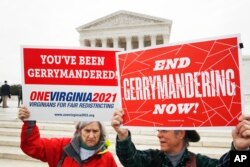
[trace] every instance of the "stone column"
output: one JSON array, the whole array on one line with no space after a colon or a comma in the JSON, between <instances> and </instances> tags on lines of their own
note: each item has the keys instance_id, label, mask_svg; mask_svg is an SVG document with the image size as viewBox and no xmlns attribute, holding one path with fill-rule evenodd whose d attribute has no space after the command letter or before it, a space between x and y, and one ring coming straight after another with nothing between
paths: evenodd
<instances>
[{"instance_id":1,"label":"stone column","mask_svg":"<svg viewBox=\"0 0 250 167\"><path fill-rule=\"evenodd\" d=\"M150 36L151 42L151 46L155 46L156 44L156 34L155 36L154 34Z\"/></svg>"},{"instance_id":2,"label":"stone column","mask_svg":"<svg viewBox=\"0 0 250 167\"><path fill-rule=\"evenodd\" d=\"M132 49L132 38L133 37L129 36L127 37L126 38L126 49L127 51Z\"/></svg>"},{"instance_id":3,"label":"stone column","mask_svg":"<svg viewBox=\"0 0 250 167\"><path fill-rule=\"evenodd\" d=\"M93 47L97 47L95 46L96 42L95 44L95 39L90 39L90 46Z\"/></svg>"},{"instance_id":4,"label":"stone column","mask_svg":"<svg viewBox=\"0 0 250 167\"><path fill-rule=\"evenodd\" d=\"M138 48L140 49L144 47L144 37L145 36L141 35L139 36L138 37Z\"/></svg>"},{"instance_id":5,"label":"stone column","mask_svg":"<svg viewBox=\"0 0 250 167\"><path fill-rule=\"evenodd\" d=\"M103 38L101 39L102 45L103 48L107 48L107 39L105 38Z\"/></svg>"},{"instance_id":6,"label":"stone column","mask_svg":"<svg viewBox=\"0 0 250 167\"><path fill-rule=\"evenodd\" d=\"M163 34L163 44L165 44L169 43L168 35L167 34Z\"/></svg>"},{"instance_id":7,"label":"stone column","mask_svg":"<svg viewBox=\"0 0 250 167\"><path fill-rule=\"evenodd\" d=\"M80 45L84 47L85 47L85 39L81 40L80 41Z\"/></svg>"},{"instance_id":8,"label":"stone column","mask_svg":"<svg viewBox=\"0 0 250 167\"><path fill-rule=\"evenodd\" d=\"M114 37L113 40L113 48L118 48L118 37Z\"/></svg>"}]
</instances>

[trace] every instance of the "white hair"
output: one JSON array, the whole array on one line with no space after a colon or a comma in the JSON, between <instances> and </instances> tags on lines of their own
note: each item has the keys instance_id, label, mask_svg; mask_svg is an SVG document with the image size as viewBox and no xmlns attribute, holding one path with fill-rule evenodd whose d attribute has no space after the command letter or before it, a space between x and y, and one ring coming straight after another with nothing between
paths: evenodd
<instances>
[{"instance_id":1,"label":"white hair","mask_svg":"<svg viewBox=\"0 0 250 167\"><path fill-rule=\"evenodd\" d=\"M74 135L75 136L80 136L80 133L83 128L92 123L96 122L99 126L101 134L100 137L100 141L98 142L105 142L106 138L106 133L105 128L101 122L97 121L81 121L76 124L76 129Z\"/></svg>"}]
</instances>

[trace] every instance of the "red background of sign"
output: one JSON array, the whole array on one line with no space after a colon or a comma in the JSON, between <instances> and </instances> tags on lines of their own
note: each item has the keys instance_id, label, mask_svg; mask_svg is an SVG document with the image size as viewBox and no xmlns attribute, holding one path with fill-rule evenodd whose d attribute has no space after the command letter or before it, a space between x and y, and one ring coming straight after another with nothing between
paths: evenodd
<instances>
[{"instance_id":1,"label":"red background of sign","mask_svg":"<svg viewBox=\"0 0 250 167\"><path fill-rule=\"evenodd\" d=\"M206 41L179 44L174 46L166 46L158 48L154 48L145 50L126 53L118 53L119 69L122 100L122 106L125 110L124 125L131 126L167 127L200 127L223 126L233 126L237 124L237 119L242 110L241 105L240 76L238 54L238 37L231 37L229 38L224 38ZM123 79L128 78L157 75L165 75L177 73L183 73L225 69L234 69L235 77L234 81L236 85L236 96L227 96L196 98L186 99L188 98L157 100L136 100L132 101L124 99L123 84ZM187 103L196 103L200 103L196 113L192 112L188 114L179 114L175 113L170 115L166 113L157 115L153 115L154 107L155 104L167 104L174 103L172 104ZM165 59L177 58L178 57L188 57L191 59L191 63L189 67L182 69L167 70L159 71L153 71L155 61Z\"/></svg>"},{"instance_id":2,"label":"red background of sign","mask_svg":"<svg viewBox=\"0 0 250 167\"><path fill-rule=\"evenodd\" d=\"M116 51L112 50L90 50L70 49L66 49L34 48L23 48L23 52L24 74L24 80L25 84L37 84L60 85L84 85L107 86L117 86L117 79L95 79L73 78L42 78L28 77L27 70L31 68L42 69L66 69L71 70L75 69L92 70L107 70L116 71L116 60L115 55ZM64 63L58 64L42 64L42 59L41 61L40 55L54 55L77 56L96 56L105 57L105 62L104 66L77 65L79 64L77 62L76 65L67 65Z\"/></svg>"}]
</instances>

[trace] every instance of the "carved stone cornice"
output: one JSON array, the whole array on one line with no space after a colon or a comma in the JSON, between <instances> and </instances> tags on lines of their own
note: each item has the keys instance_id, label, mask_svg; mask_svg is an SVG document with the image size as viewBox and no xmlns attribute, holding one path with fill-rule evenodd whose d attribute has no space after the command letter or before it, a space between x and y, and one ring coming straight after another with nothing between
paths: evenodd
<instances>
[{"instance_id":1,"label":"carved stone cornice","mask_svg":"<svg viewBox=\"0 0 250 167\"><path fill-rule=\"evenodd\" d=\"M95 29L110 28L127 27L131 26L150 25L159 24L161 23L169 25L171 28L172 22L173 21L165 19L136 13L125 11L119 11L114 13L96 20L87 24L81 26L77 28L78 33L79 32L87 30Z\"/></svg>"}]
</instances>

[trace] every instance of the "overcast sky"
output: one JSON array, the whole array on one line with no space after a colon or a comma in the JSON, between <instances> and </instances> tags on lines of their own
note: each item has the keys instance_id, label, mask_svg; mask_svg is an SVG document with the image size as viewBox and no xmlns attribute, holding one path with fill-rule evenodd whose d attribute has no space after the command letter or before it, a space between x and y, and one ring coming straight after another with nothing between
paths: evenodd
<instances>
[{"instance_id":1,"label":"overcast sky","mask_svg":"<svg viewBox=\"0 0 250 167\"><path fill-rule=\"evenodd\" d=\"M173 22L170 40L171 43L201 39L232 34L241 34L241 41L244 45L244 49L242 49L242 55L250 55L250 0L0 0L0 84L6 79L11 85L21 83L20 45L35 45L63 47L76 47L80 46L79 41L79 35L75 28L104 16L108 15L119 10L125 10L163 18L172 20Z\"/></svg>"}]
</instances>

